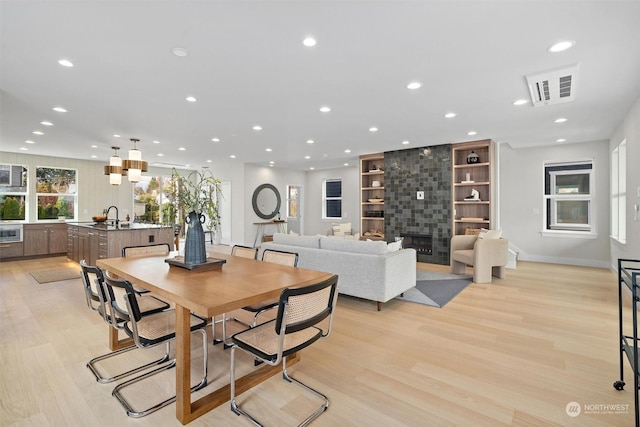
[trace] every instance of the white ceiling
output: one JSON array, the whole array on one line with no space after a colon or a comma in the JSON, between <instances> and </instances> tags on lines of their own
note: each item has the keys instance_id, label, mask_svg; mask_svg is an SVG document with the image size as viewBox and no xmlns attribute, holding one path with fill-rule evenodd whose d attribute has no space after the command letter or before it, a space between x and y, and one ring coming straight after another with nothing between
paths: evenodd
<instances>
[{"instance_id":1,"label":"white ceiling","mask_svg":"<svg viewBox=\"0 0 640 427\"><path fill-rule=\"evenodd\" d=\"M4 0L0 2L1 46L0 150L85 159L108 162L112 145L120 145L123 159L131 145L128 138L138 138L144 161L215 167L216 162L258 163L298 169L338 167L349 161L353 165L361 154L488 138L517 147L567 143L608 139L640 95L640 1L307 1L56 1ZM522 97L530 101L525 75L578 63L575 101L546 107L513 106L511 102ZM548 46L564 38L576 41L574 48L561 53L547 53ZM308 49L301 42L308 34L317 38L317 46ZM405 85L414 80L424 83L422 88L411 92ZM189 50L186 58L171 54L175 46ZM57 63L63 57L75 63L71 69ZM53 106L64 106L68 113L52 112ZM318 112L321 105L331 106L331 113ZM553 123L558 116L569 119L564 124ZM194 104L184 100L189 94L198 98ZM44 119L55 123L51 128L40 124ZM445 119L446 112L456 112L456 118ZM380 129L375 134L368 131L373 125Z\"/></svg>"}]
</instances>

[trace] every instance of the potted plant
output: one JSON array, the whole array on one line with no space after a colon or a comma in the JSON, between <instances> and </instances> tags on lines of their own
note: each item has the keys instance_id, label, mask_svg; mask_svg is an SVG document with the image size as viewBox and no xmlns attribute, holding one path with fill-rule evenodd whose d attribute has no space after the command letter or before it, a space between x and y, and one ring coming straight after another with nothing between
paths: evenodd
<instances>
[{"instance_id":1,"label":"potted plant","mask_svg":"<svg viewBox=\"0 0 640 427\"><path fill-rule=\"evenodd\" d=\"M205 222L209 230L217 230L220 224L218 198L220 194L220 182L209 170L193 171L183 177L174 168L171 177L171 186L168 196L182 224L183 220L186 230L185 251L184 260L185 264L200 264L206 262L206 252L204 230L202 226Z\"/></svg>"}]
</instances>

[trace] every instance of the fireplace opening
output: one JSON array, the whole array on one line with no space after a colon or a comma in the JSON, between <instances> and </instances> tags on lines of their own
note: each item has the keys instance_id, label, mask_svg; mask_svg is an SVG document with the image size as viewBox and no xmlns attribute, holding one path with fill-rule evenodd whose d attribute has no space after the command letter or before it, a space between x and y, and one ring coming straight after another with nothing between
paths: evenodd
<instances>
[{"instance_id":1,"label":"fireplace opening","mask_svg":"<svg viewBox=\"0 0 640 427\"><path fill-rule=\"evenodd\" d=\"M401 233L400 235L403 239L403 248L412 248L416 250L417 256L424 255L433 255L432 239L432 235L428 235L411 233Z\"/></svg>"}]
</instances>

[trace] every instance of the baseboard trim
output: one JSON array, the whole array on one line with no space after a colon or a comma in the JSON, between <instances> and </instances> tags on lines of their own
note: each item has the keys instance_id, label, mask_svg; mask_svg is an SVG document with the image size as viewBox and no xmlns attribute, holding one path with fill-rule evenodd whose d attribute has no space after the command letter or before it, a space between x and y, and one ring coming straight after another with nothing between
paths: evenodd
<instances>
[{"instance_id":1,"label":"baseboard trim","mask_svg":"<svg viewBox=\"0 0 640 427\"><path fill-rule=\"evenodd\" d=\"M518 253L518 261L527 261L545 263L560 264L580 266L601 268L610 269L610 262L605 260L592 260L584 259L566 258L532 255L527 255L522 253Z\"/></svg>"}]
</instances>

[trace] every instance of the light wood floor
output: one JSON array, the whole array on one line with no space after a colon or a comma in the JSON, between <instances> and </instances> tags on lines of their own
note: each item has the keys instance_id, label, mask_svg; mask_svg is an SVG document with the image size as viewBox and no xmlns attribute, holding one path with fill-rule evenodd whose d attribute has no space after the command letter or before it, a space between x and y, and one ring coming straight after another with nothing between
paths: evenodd
<instances>
[{"instance_id":1,"label":"light wood floor","mask_svg":"<svg viewBox=\"0 0 640 427\"><path fill-rule=\"evenodd\" d=\"M632 426L634 413L631 370L625 360L626 390L616 392L611 384L619 378L618 302L615 274L607 270L536 263L519 262L516 270L507 270L507 278L486 285L472 284L442 309L395 300L385 304L379 313L372 302L340 296L332 336L301 352L302 360L290 370L293 375L326 393L332 401L328 410L313 425L322 426ZM28 272L70 264L64 257L0 263L0 426L177 426L174 404L142 419L129 419L111 394L113 385L98 384L84 364L91 358L108 351L106 326L85 304L80 279L39 285ZM269 426L297 425L316 404L300 389L276 376L241 396L239 401ZM226 404L193 422L193 426L249 426L248 421L233 414ZM209 344L211 382L228 381L228 352ZM171 390L174 372L169 370L132 394L134 398L147 399ZM149 355L137 349L119 362L125 367ZM583 412L576 417L568 416L565 408L571 401L580 404ZM622 413L607 413L606 405L622 405ZM421 264L420 268L445 272L447 267ZM198 336L194 334L193 356L199 355Z\"/></svg>"}]
</instances>

